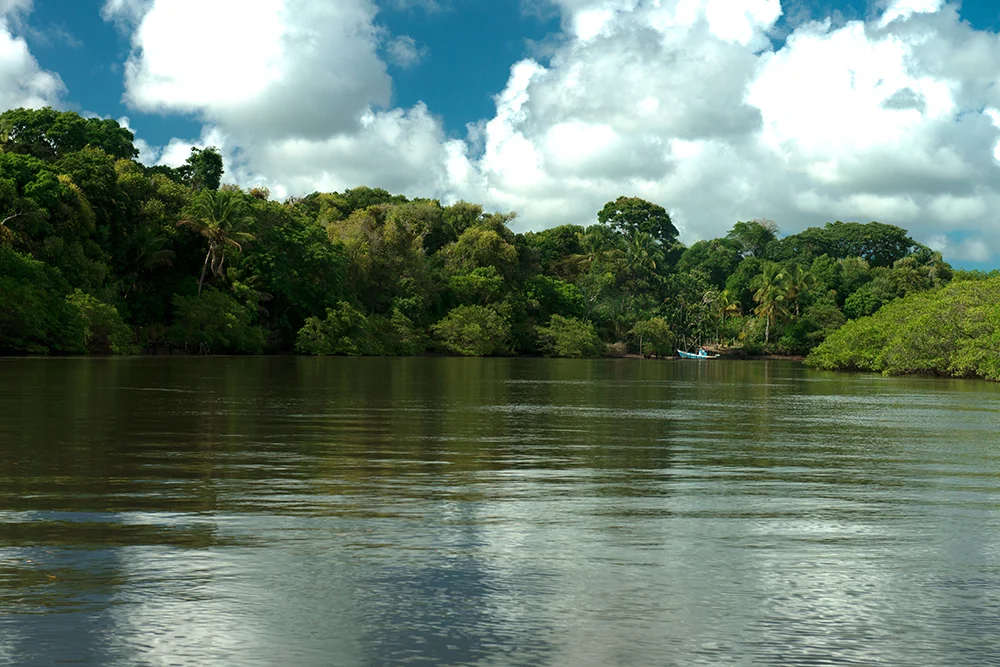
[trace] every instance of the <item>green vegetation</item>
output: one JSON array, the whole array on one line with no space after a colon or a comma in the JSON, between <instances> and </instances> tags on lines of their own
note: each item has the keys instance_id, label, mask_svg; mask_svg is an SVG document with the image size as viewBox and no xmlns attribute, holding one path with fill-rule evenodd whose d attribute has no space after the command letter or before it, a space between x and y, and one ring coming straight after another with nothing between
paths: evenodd
<instances>
[{"instance_id":1,"label":"green vegetation","mask_svg":"<svg viewBox=\"0 0 1000 667\"><path fill-rule=\"evenodd\" d=\"M760 352L805 354L848 322L843 335L862 330L872 313L885 318L916 296L929 299L952 281L952 271L940 256L910 239L905 230L885 224L836 222L784 237L770 220L737 221L726 236L683 246L664 207L632 196L609 201L589 223L515 234L512 214L487 212L474 203L413 199L368 186L274 202L265 188L246 191L222 184L223 164L217 149L194 150L180 169L139 165L131 133L112 120L84 119L73 113L18 109L0 115L0 321L0 354L128 354L166 348L198 353L258 354L294 351L315 355L413 355L428 351L460 355L539 354L570 357L634 354L657 358L711 343ZM934 372L981 374L971 347ZM838 362L831 343L813 356L828 367L868 367L858 361ZM989 276L964 272L962 284ZM877 370L895 370L899 366L884 360ZM974 326L968 334L977 340L985 334ZM930 362L909 371L931 372Z\"/></svg>"},{"instance_id":2,"label":"green vegetation","mask_svg":"<svg viewBox=\"0 0 1000 667\"><path fill-rule=\"evenodd\" d=\"M887 374L912 374L983 378L1000 381L1000 278L955 282L939 290L912 295L889 304L873 315L851 321L830 336L809 355L807 363L818 368L875 371Z\"/></svg>"},{"instance_id":3,"label":"green vegetation","mask_svg":"<svg viewBox=\"0 0 1000 667\"><path fill-rule=\"evenodd\" d=\"M548 327L539 327L538 332L541 347L547 356L562 357L593 358L603 356L606 347L599 337L595 328L592 323L573 318L568 318L558 315L552 315Z\"/></svg>"}]
</instances>

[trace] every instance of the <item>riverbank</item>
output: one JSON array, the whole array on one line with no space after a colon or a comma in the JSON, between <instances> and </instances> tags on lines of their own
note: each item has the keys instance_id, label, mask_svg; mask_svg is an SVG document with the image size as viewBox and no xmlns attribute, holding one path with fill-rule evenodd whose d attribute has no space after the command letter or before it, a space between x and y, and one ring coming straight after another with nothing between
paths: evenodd
<instances>
[{"instance_id":1,"label":"riverbank","mask_svg":"<svg viewBox=\"0 0 1000 667\"><path fill-rule=\"evenodd\" d=\"M176 348L153 348L129 355L119 355L108 353L96 353L85 355L74 354L0 355L0 359L35 359L54 358L71 359L142 358L177 357L181 358L212 357L316 357L289 351L282 351L257 355L247 354L233 354L193 351ZM738 349L718 350L706 348L720 360L761 361L782 361L803 362L806 358L801 355L789 355L761 353L757 354L746 353ZM548 357L541 355L520 354L516 355L492 355L488 357L466 357L433 351L428 351L417 355L401 355L393 358L497 358L520 359L580 359L576 357ZM658 357L629 353L617 355L605 355L596 359L624 359L644 361L678 361L683 359L677 355ZM326 355L337 358L365 357L370 355Z\"/></svg>"}]
</instances>

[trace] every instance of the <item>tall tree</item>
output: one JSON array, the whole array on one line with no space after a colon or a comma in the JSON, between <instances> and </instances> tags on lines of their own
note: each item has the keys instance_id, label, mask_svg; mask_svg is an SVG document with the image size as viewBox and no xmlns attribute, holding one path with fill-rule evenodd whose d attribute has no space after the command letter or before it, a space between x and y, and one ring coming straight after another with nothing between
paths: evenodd
<instances>
[{"instance_id":1,"label":"tall tree","mask_svg":"<svg viewBox=\"0 0 1000 667\"><path fill-rule=\"evenodd\" d=\"M211 267L212 274L217 278L222 278L227 249L242 250L242 244L254 238L246 229L252 220L246 211L242 193L236 190L211 191L206 189L195 200L188 216L176 224L187 227L206 238L208 247L198 284L198 295L200 296L207 269Z\"/></svg>"},{"instance_id":2,"label":"tall tree","mask_svg":"<svg viewBox=\"0 0 1000 667\"><path fill-rule=\"evenodd\" d=\"M674 241L678 233L667 212L663 207L639 198L622 196L612 202L608 202L598 213L598 221L625 236L632 236L639 232L650 234L658 243L669 247Z\"/></svg>"},{"instance_id":3,"label":"tall tree","mask_svg":"<svg viewBox=\"0 0 1000 667\"><path fill-rule=\"evenodd\" d=\"M769 343L769 336L772 325L776 322L779 317L784 316L787 312L785 305L787 297L787 273L777 264L769 262L764 265L763 270L756 278L754 284L756 291L753 296L754 301L758 304L754 311L757 315L765 318L765 343Z\"/></svg>"},{"instance_id":4,"label":"tall tree","mask_svg":"<svg viewBox=\"0 0 1000 667\"><path fill-rule=\"evenodd\" d=\"M817 278L810 270L800 265L796 265L794 269L786 272L785 293L786 302L794 303L795 311L795 315L799 317L801 301L817 286Z\"/></svg>"},{"instance_id":5,"label":"tall tree","mask_svg":"<svg viewBox=\"0 0 1000 667\"><path fill-rule=\"evenodd\" d=\"M181 169L184 175L192 187L197 190L207 190L214 191L219 189L224 171L224 162L221 154L216 147L209 147L202 149L192 147L190 155Z\"/></svg>"},{"instance_id":6,"label":"tall tree","mask_svg":"<svg viewBox=\"0 0 1000 667\"><path fill-rule=\"evenodd\" d=\"M743 257L751 256L763 258L767 255L767 249L770 244L777 239L779 228L774 221L767 219L756 219L746 222L736 222L725 238L735 243L739 249Z\"/></svg>"}]
</instances>

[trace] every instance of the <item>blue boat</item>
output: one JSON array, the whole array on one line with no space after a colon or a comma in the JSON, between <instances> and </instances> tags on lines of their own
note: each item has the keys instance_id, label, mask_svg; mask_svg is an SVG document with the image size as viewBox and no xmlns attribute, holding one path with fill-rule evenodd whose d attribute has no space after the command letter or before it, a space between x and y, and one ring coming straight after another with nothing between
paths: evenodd
<instances>
[{"instance_id":1,"label":"blue boat","mask_svg":"<svg viewBox=\"0 0 1000 667\"><path fill-rule=\"evenodd\" d=\"M719 357L719 355L714 355L708 354L705 350L701 350L698 354L691 353L678 350L678 353L681 358L688 359L715 359Z\"/></svg>"}]
</instances>

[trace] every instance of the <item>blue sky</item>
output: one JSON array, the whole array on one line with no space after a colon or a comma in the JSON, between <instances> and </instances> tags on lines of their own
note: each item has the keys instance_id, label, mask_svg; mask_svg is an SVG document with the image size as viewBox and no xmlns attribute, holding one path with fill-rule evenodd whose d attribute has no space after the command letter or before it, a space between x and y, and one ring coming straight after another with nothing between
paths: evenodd
<instances>
[{"instance_id":1,"label":"blue sky","mask_svg":"<svg viewBox=\"0 0 1000 667\"><path fill-rule=\"evenodd\" d=\"M544 60L546 40L560 39L560 15L550 7L530 5L521 0L448 0L429 10L426 5L380 0L378 22L395 34L410 35L429 52L417 68L389 67L394 81L394 105L409 107L421 100L442 117L451 133L464 133L465 124L490 117L494 109L493 96L504 87L512 63L529 55ZM122 103L124 88L122 67L130 51L130 38L101 17L102 0L35 0L24 34L41 66L59 74L68 88L67 102L73 109L118 117L129 116L152 143L166 143L172 137L197 135L201 122L181 115L142 114ZM785 13L778 25L779 33L788 29L788 18L797 23L806 18L862 19L877 9L872 1L803 1L782 3ZM1000 22L1000 5L989 0L967 0L962 3L961 17L979 29L996 29ZM780 34L773 39L780 45Z\"/></svg>"},{"instance_id":2,"label":"blue sky","mask_svg":"<svg viewBox=\"0 0 1000 667\"><path fill-rule=\"evenodd\" d=\"M438 8L380 1L377 21L394 34L410 35L428 51L419 67L405 68L388 64L394 81L393 105L409 107L421 100L442 117L451 133L464 133L465 124L491 116L494 108L493 96L505 86L511 64L523 57L539 53L539 45L559 35L559 14L550 10L525 11L519 0L451 0ZM202 123L184 115L145 114L127 107L122 101L124 86L122 67L130 50L130 38L100 16L103 0L35 0L33 12L27 17L27 29L23 32L41 66L59 74L68 88L67 103L75 109L117 117L128 116L151 143L166 143L172 137L197 135Z\"/></svg>"},{"instance_id":3,"label":"blue sky","mask_svg":"<svg viewBox=\"0 0 1000 667\"><path fill-rule=\"evenodd\" d=\"M1000 155L1000 5L980 0L951 5L942 0L819 2L811 0L542 0L123 0L0 0L8 39L23 39L30 56L0 63L15 84L0 93L4 105L43 104L130 120L149 162L174 162L194 145L219 144L227 158L227 178L245 186L264 184L277 196L367 184L418 196L475 200L497 210L516 210L521 229L590 222L602 202L624 193L644 196L669 208L687 242L722 234L738 219L773 217L786 233L834 219L888 222L902 226L961 266L994 266L1000 256L1000 168L994 154Z\"/></svg>"}]
</instances>

